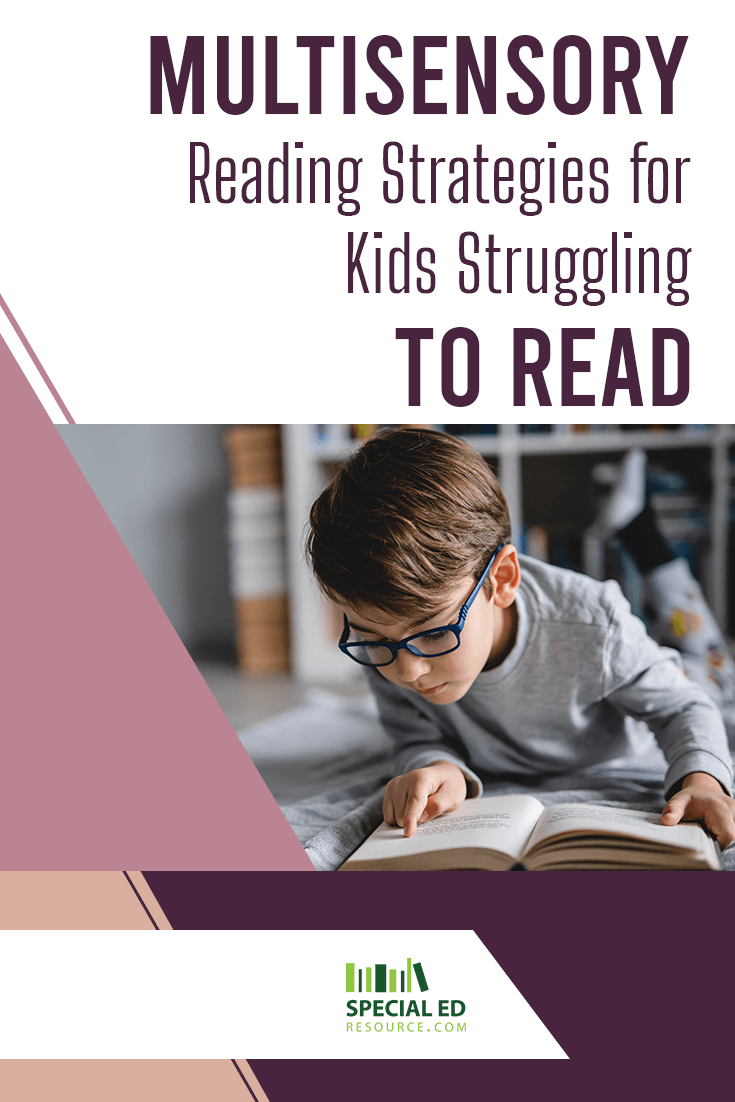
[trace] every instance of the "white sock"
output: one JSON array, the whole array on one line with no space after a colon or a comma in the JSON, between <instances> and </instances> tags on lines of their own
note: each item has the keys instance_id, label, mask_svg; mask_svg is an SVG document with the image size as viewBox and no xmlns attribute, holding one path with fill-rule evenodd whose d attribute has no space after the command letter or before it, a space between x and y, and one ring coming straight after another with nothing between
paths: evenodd
<instances>
[{"instance_id":1,"label":"white sock","mask_svg":"<svg viewBox=\"0 0 735 1102\"><path fill-rule=\"evenodd\" d=\"M646 453L640 448L633 448L623 458L617 479L609 495L603 502L595 527L611 532L616 532L625 527L643 511L646 503Z\"/></svg>"}]
</instances>

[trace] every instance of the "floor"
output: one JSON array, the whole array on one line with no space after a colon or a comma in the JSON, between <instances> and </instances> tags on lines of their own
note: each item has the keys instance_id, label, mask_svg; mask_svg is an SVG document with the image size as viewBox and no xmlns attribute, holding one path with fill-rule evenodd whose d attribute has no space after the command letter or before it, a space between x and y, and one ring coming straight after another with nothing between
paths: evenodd
<instances>
[{"instance_id":1,"label":"floor","mask_svg":"<svg viewBox=\"0 0 735 1102\"><path fill-rule=\"evenodd\" d=\"M312 685L300 685L290 674L277 674L266 677L255 677L244 674L235 665L206 661L197 662L199 670L229 721L236 730L242 730L260 721L304 702L309 691L316 688L334 692L347 697L365 695L366 687L358 672L358 680L344 684L321 683Z\"/></svg>"}]
</instances>

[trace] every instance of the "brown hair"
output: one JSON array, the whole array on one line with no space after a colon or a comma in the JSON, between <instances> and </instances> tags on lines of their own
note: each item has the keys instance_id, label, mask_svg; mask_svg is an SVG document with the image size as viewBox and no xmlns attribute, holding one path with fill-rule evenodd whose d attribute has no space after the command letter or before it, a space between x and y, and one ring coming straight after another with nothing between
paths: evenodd
<instances>
[{"instance_id":1,"label":"brown hair","mask_svg":"<svg viewBox=\"0 0 735 1102\"><path fill-rule=\"evenodd\" d=\"M506 502L496 477L479 453L461 439L428 429L400 428L383 430L368 440L338 471L312 507L305 549L319 586L326 595L357 608L374 608L416 622L417 600L425 617L444 602L447 590L468 574L479 578L495 548L510 540L510 520Z\"/></svg>"}]
</instances>

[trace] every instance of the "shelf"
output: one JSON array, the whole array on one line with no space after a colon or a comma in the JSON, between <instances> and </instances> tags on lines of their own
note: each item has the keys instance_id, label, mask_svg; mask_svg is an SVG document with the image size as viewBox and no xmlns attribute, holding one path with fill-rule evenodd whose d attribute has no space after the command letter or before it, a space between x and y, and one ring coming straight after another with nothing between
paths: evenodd
<instances>
[{"instance_id":1,"label":"shelf","mask_svg":"<svg viewBox=\"0 0 735 1102\"><path fill-rule=\"evenodd\" d=\"M588 433L560 432L537 434L526 434L516 431L505 431L518 426L501 426L502 431L496 434L467 435L460 437L483 454L498 456L509 454L530 455L559 453L618 452L639 446L647 451L659 449L709 447L715 442L735 446L735 429L727 424L702 431L678 430L655 432L648 430L625 432L592 432ZM360 440L349 440L339 444L312 444L310 450L312 458L328 462L342 462L355 452L360 444Z\"/></svg>"},{"instance_id":2,"label":"shelf","mask_svg":"<svg viewBox=\"0 0 735 1102\"><path fill-rule=\"evenodd\" d=\"M735 432L728 426L718 427L702 432L697 431L675 430L660 433L643 430L636 432L614 432L575 434L504 434L461 437L483 454L502 455L510 454L531 455L562 453L620 452L639 446L647 451L658 449L709 447L716 441L726 444L735 443Z\"/></svg>"}]
</instances>

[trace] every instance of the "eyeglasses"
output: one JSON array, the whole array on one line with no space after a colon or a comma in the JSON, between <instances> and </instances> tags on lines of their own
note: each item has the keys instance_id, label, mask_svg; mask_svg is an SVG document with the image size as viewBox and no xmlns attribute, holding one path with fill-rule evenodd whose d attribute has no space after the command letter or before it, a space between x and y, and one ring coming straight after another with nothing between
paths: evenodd
<instances>
[{"instance_id":1,"label":"eyeglasses","mask_svg":"<svg viewBox=\"0 0 735 1102\"><path fill-rule=\"evenodd\" d=\"M345 614L343 632L339 642L339 647L342 652L359 664L370 666L385 666L394 662L398 650L405 649L416 656L432 658L448 654L459 648L461 640L461 633L464 627L469 610L487 578L497 554L506 544L501 544L494 552L472 592L460 609L457 622L451 625L436 628L414 634L396 643L386 641L379 643L367 643L360 640L348 641L353 630Z\"/></svg>"}]
</instances>

